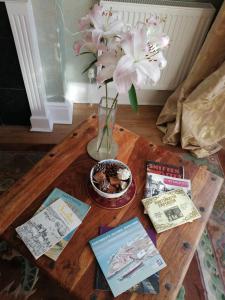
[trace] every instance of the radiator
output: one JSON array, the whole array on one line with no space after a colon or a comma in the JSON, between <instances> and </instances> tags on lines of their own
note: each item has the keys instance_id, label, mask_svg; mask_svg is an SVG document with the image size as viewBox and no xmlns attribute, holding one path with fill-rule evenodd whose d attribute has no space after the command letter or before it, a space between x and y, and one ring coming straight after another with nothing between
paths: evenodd
<instances>
[{"instance_id":1,"label":"radiator","mask_svg":"<svg viewBox=\"0 0 225 300\"><path fill-rule=\"evenodd\" d=\"M136 0L124 1L126 0L115 1L105 0L100 3L107 9L112 9L113 13L116 13L120 19L131 26L140 21L144 21L151 15L159 16L165 19L163 31L170 36L170 47L164 51L165 56L167 59L167 67L163 70L159 82L154 86L146 86L146 89L163 90L173 90L183 81L194 62L204 40L215 13L214 7L208 3L185 2L177 1L149 0Z\"/></svg>"}]
</instances>

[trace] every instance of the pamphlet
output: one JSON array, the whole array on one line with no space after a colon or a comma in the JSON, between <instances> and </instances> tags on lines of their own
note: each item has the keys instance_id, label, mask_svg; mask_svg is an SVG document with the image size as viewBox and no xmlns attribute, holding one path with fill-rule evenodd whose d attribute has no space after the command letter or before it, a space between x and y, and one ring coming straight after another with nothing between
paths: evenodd
<instances>
[{"instance_id":1,"label":"pamphlet","mask_svg":"<svg viewBox=\"0 0 225 300\"><path fill-rule=\"evenodd\" d=\"M166 266L165 262L151 240L138 218L133 218L133 219L89 241L95 255L112 292L115 297L119 295L160 270Z\"/></svg>"},{"instance_id":2,"label":"pamphlet","mask_svg":"<svg viewBox=\"0 0 225 300\"><path fill-rule=\"evenodd\" d=\"M22 225L16 228L17 233L26 245L34 257L37 259L49 250L49 249L66 236L75 228L81 224L81 220L77 216L62 199L58 199L48 207L44 209L39 213L34 216L28 221Z\"/></svg>"},{"instance_id":3,"label":"pamphlet","mask_svg":"<svg viewBox=\"0 0 225 300\"><path fill-rule=\"evenodd\" d=\"M182 188L191 199L191 181L187 179L183 179L166 176L152 173L148 173L148 178L146 186L146 195L148 195L144 198L160 195L159 194L167 192L173 190Z\"/></svg>"},{"instance_id":4,"label":"pamphlet","mask_svg":"<svg viewBox=\"0 0 225 300\"><path fill-rule=\"evenodd\" d=\"M152 197L143 199L142 202L150 218L155 229L159 233L172 228L192 221L201 217L201 216L191 199L186 194L183 189L174 190Z\"/></svg>"},{"instance_id":5,"label":"pamphlet","mask_svg":"<svg viewBox=\"0 0 225 300\"><path fill-rule=\"evenodd\" d=\"M57 188L54 188L54 189L46 199L42 205L37 212L38 213L39 212L53 203L58 199L61 198L71 209L79 218L82 222L91 208L91 206L79 200L72 196ZM75 229L71 231L71 232L55 245L48 251L44 254L55 261L56 261L74 234L77 229L76 227Z\"/></svg>"},{"instance_id":6,"label":"pamphlet","mask_svg":"<svg viewBox=\"0 0 225 300\"><path fill-rule=\"evenodd\" d=\"M132 293L145 294L155 294L159 293L159 272L157 272L129 289L128 291ZM101 290L110 291L110 288L99 266L97 266L96 275L96 283L95 288ZM150 227L146 229L146 230L148 234L155 246L156 246L156 233L154 229ZM101 226L100 229L100 234L102 234L111 230L113 228L105 226Z\"/></svg>"}]
</instances>

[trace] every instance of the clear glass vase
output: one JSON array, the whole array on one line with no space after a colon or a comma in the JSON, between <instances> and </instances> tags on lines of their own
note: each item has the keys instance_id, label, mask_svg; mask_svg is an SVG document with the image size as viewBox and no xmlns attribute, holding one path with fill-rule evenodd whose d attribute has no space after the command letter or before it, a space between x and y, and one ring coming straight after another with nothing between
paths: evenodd
<instances>
[{"instance_id":1,"label":"clear glass vase","mask_svg":"<svg viewBox=\"0 0 225 300\"><path fill-rule=\"evenodd\" d=\"M98 136L89 142L88 147L87 145L87 150L90 156L96 160L111 159L115 158L118 152L118 146L113 139L113 130L115 122L117 107L117 99L103 97L99 103L98 112Z\"/></svg>"}]
</instances>

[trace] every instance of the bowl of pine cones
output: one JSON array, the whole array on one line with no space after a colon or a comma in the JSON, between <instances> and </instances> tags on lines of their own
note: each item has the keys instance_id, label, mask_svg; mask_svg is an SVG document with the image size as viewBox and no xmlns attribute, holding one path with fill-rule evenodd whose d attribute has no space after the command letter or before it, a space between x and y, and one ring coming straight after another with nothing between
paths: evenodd
<instances>
[{"instance_id":1,"label":"bowl of pine cones","mask_svg":"<svg viewBox=\"0 0 225 300\"><path fill-rule=\"evenodd\" d=\"M132 175L129 167L122 162L117 160L111 159L106 159L108 160L103 160L97 163L91 170L90 175L90 179L93 189L101 196L105 198L117 198L123 196L129 188L132 182Z\"/></svg>"}]
</instances>

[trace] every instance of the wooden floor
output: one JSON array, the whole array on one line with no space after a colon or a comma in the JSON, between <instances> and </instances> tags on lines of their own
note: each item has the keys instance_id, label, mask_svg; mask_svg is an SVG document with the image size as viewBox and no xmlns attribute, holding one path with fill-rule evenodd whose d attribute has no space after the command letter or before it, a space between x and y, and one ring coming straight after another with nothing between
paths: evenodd
<instances>
[{"instance_id":1,"label":"wooden floor","mask_svg":"<svg viewBox=\"0 0 225 300\"><path fill-rule=\"evenodd\" d=\"M82 121L92 114L97 112L97 106L88 104L74 104L73 125L54 125L54 131L50 133L30 132L28 127L22 126L0 126L0 149L12 149L16 150L29 148L30 149L44 148L44 146L47 148L58 143ZM155 144L161 144L162 133L157 128L155 124L158 116L162 108L161 106L140 106L138 112L136 113L132 111L129 105L120 105L118 109L116 122L128 129L133 131L138 134L150 139Z\"/></svg>"}]
</instances>

